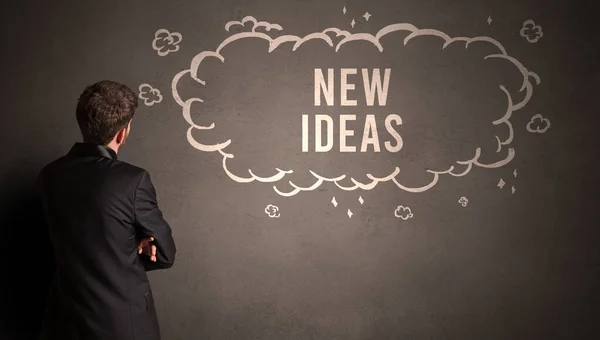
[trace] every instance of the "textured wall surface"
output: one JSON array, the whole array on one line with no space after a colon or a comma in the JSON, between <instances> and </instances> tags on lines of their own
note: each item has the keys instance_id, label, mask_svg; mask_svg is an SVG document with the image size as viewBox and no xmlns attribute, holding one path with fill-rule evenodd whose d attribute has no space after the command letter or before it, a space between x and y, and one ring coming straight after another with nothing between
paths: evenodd
<instances>
[{"instance_id":1,"label":"textured wall surface","mask_svg":"<svg viewBox=\"0 0 600 340\"><path fill-rule=\"evenodd\" d=\"M595 322L598 282L598 122L596 106L599 52L591 2L577 1L274 1L212 1L140 1L16 2L5 7L3 25L0 185L3 263L2 275L2 338L26 339L34 333L53 264L33 194L33 181L41 166L67 152L80 137L74 113L77 98L84 87L103 78L123 82L141 95L129 140L118 156L151 172L162 210L171 225L178 248L178 261L172 269L149 273L164 339L590 339L600 336Z\"/></svg>"}]
</instances>

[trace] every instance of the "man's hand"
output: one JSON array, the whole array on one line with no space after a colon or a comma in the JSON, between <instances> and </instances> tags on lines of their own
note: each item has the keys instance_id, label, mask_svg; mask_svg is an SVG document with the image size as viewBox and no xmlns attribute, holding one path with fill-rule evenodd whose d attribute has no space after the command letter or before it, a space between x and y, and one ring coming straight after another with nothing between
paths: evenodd
<instances>
[{"instance_id":1,"label":"man's hand","mask_svg":"<svg viewBox=\"0 0 600 340\"><path fill-rule=\"evenodd\" d=\"M140 241L138 245L138 254L142 254L143 253L149 256L151 261L156 262L156 246L151 242L155 240L154 239L153 237L149 237Z\"/></svg>"}]
</instances>

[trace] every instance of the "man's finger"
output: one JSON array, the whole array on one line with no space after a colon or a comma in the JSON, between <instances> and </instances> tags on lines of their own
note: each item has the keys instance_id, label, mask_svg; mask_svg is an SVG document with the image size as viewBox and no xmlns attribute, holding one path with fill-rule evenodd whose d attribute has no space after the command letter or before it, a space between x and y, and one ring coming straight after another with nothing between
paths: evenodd
<instances>
[{"instance_id":1,"label":"man's finger","mask_svg":"<svg viewBox=\"0 0 600 340\"><path fill-rule=\"evenodd\" d=\"M141 254L143 252L144 246L144 242L143 240L139 242L138 245L138 254Z\"/></svg>"},{"instance_id":2,"label":"man's finger","mask_svg":"<svg viewBox=\"0 0 600 340\"><path fill-rule=\"evenodd\" d=\"M150 257L152 261L156 262L156 245L150 244L153 240L154 242L154 237L151 236L151 237L144 239L139 242L138 249L138 254L141 254L142 252Z\"/></svg>"},{"instance_id":3,"label":"man's finger","mask_svg":"<svg viewBox=\"0 0 600 340\"><path fill-rule=\"evenodd\" d=\"M138 243L138 247L142 247L143 246L149 242L149 239L141 239Z\"/></svg>"}]
</instances>

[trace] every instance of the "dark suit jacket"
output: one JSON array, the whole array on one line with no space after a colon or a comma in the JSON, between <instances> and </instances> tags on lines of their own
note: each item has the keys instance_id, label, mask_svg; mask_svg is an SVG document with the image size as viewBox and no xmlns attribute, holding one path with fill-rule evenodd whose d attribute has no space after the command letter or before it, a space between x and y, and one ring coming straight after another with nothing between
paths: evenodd
<instances>
[{"instance_id":1,"label":"dark suit jacket","mask_svg":"<svg viewBox=\"0 0 600 340\"><path fill-rule=\"evenodd\" d=\"M151 290L146 271L171 267L174 262L176 249L169 224L164 220L157 203L156 193L148 172L138 167L119 161L115 152L108 147L84 143L76 143L68 154L45 166L39 174L38 185L53 246L57 269L49 299L41 339L72 340L149 340L160 339L160 333ZM154 236L157 249L157 261L152 263L147 255L136 253L139 239Z\"/></svg>"}]
</instances>

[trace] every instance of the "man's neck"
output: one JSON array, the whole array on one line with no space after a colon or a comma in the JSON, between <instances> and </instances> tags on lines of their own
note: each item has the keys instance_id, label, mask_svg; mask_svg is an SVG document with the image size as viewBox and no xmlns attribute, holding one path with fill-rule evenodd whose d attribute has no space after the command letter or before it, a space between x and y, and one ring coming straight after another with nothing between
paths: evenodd
<instances>
[{"instance_id":1,"label":"man's neck","mask_svg":"<svg viewBox=\"0 0 600 340\"><path fill-rule=\"evenodd\" d=\"M120 147L113 142L115 141L112 142L107 145L106 146L113 150L116 153L118 153L119 148Z\"/></svg>"}]
</instances>

